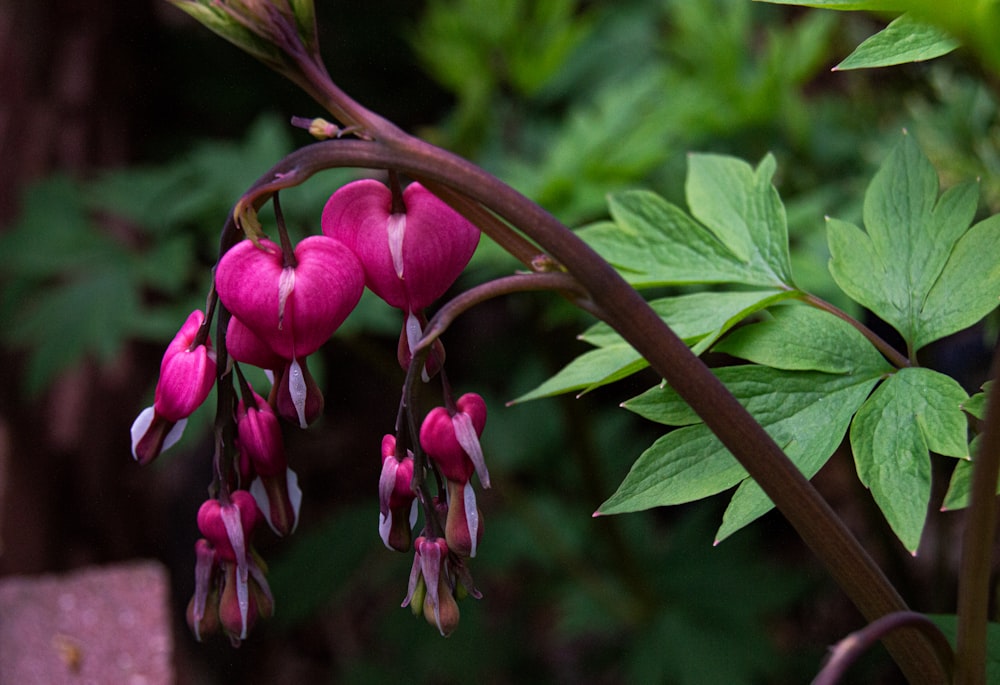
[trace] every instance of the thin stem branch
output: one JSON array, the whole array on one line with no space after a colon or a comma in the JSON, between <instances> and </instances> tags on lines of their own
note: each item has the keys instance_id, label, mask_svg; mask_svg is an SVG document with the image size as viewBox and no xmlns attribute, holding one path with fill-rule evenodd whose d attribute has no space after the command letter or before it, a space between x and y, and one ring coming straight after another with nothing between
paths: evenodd
<instances>
[{"instance_id":1,"label":"thin stem branch","mask_svg":"<svg viewBox=\"0 0 1000 685\"><path fill-rule=\"evenodd\" d=\"M911 366L911 361L882 338L862 323L834 305L812 294L802 292L801 300L814 307L832 314L848 323L864 335L888 361L899 369Z\"/></svg>"},{"instance_id":2,"label":"thin stem branch","mask_svg":"<svg viewBox=\"0 0 1000 685\"><path fill-rule=\"evenodd\" d=\"M938 627L926 616L916 612L904 611L885 615L844 638L831 649L830 658L812 682L812 685L835 685L857 659L888 633L906 626L910 626L920 631L931 642L947 672L951 672L954 657L948 640Z\"/></svg>"},{"instance_id":3,"label":"thin stem branch","mask_svg":"<svg viewBox=\"0 0 1000 685\"><path fill-rule=\"evenodd\" d=\"M993 548L997 531L997 485L1000 474L1000 364L1000 343L995 347L991 376L994 380L988 394L984 428L979 441L979 451L974 457L970 496L962 542L962 556L959 574L955 685L985 685L986 679L985 663L986 659L990 576L993 562Z\"/></svg>"},{"instance_id":4,"label":"thin stem branch","mask_svg":"<svg viewBox=\"0 0 1000 685\"><path fill-rule=\"evenodd\" d=\"M474 306L493 298L517 292L544 290L557 290L566 293L572 293L578 298L583 295L576 280L568 274L559 272L533 273L518 274L497 279L481 284L463 292L440 308L424 327L421 339L414 349L414 354L427 348L440 337L457 317Z\"/></svg>"}]
</instances>

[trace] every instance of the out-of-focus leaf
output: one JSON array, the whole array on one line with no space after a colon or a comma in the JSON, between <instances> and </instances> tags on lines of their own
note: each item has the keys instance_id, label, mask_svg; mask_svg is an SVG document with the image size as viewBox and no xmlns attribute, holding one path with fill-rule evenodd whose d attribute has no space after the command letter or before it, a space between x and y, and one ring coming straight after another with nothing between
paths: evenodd
<instances>
[{"instance_id":1,"label":"out-of-focus leaf","mask_svg":"<svg viewBox=\"0 0 1000 685\"><path fill-rule=\"evenodd\" d=\"M892 21L886 28L862 42L851 54L836 66L834 70L844 70L887 66L932 59L948 53L959 47L960 43L940 29L916 20L909 14L904 14Z\"/></svg>"}]
</instances>

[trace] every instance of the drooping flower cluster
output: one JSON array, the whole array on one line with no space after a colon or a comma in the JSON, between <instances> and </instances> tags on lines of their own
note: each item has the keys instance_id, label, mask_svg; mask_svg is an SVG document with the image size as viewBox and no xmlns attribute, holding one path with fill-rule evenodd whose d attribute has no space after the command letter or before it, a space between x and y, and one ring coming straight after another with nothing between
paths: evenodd
<instances>
[{"instance_id":1,"label":"drooping flower cluster","mask_svg":"<svg viewBox=\"0 0 1000 685\"><path fill-rule=\"evenodd\" d=\"M197 518L199 530L204 537L196 542L196 588L187 610L188 623L197 639L221 629L236 646L247 634L259 617L269 617L273 611L273 599L260 562L249 544L250 537L259 520L260 513L252 495L243 489L231 493L226 503L212 498L204 502L199 510Z\"/></svg>"},{"instance_id":2,"label":"drooping flower cluster","mask_svg":"<svg viewBox=\"0 0 1000 685\"><path fill-rule=\"evenodd\" d=\"M405 371L418 351L428 319L425 310L448 290L468 263L480 240L477 228L416 182L403 191L369 179L347 184L332 195L322 214L322 234L305 238L292 247L276 205L280 243L258 236L235 243L222 255L215 269L214 292L223 308L225 350L231 363L218 369L208 332L215 306L212 298L207 313L193 312L164 354L154 405L140 414L132 428L132 452L143 465L176 442L187 418L204 401L216 381L220 382L220 398L232 398L230 410L220 401L221 420L233 427L217 446L212 491L219 494L202 505L197 518L203 538L196 543L196 590L188 609L188 620L197 638L221 630L237 645L259 618L272 614L273 602L260 560L249 542L262 519L278 536L292 533L297 525L302 494L284 448L281 419L304 429L323 413L323 395L306 362L336 331L359 302L365 286L403 314L398 358ZM410 435L403 422L382 441L379 487L379 533L387 548L416 552L406 602L446 635L458 624L456 598L463 591L478 597L464 562L475 555L484 528L470 480L475 472L484 488L490 483L479 442L486 420L486 403L475 393L453 399L443 373L444 349L436 339L418 370L425 381L440 373L446 405L429 412L418 435ZM259 395L244 377L240 364L263 368L273 387ZM419 485L431 473L444 485L435 497ZM420 504L426 519L414 542ZM412 412L409 396L402 406Z\"/></svg>"}]
</instances>

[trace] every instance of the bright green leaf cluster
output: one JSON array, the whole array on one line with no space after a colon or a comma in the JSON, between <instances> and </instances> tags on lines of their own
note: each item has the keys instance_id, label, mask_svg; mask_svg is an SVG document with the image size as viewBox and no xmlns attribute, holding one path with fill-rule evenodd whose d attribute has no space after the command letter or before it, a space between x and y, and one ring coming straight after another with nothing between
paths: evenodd
<instances>
[{"instance_id":1,"label":"bright green leaf cluster","mask_svg":"<svg viewBox=\"0 0 1000 685\"><path fill-rule=\"evenodd\" d=\"M914 364L922 346L977 322L1000 303L1000 216L972 224L978 202L978 185L966 182L939 194L937 173L910 136L904 135L867 187L863 209L864 229L831 218L828 223L832 276L846 294L896 328L906 342L910 361L897 356L893 367L879 350L887 348L869 330L794 286L788 258L788 239L783 205L771 182L776 166L768 155L756 169L739 160L717 155L691 155L685 188L690 214L649 192L633 191L611 196L611 220L582 229L581 235L637 287L709 284L739 289L687 293L654 300L651 306L697 354L711 349L751 363L717 370L717 375L808 478L818 472L848 433L859 477L907 550L916 551L930 504L932 452L961 459L944 506L962 506L967 492L968 426L966 413L982 412L954 379ZM693 501L736 487L716 538L720 541L770 509L773 503L672 388L660 385L624 403L625 409L672 428L639 457L615 494L598 511L613 514ZM645 361L605 324L594 325L580 337L595 347L520 400L599 387L646 367ZM763 321L736 328L741 320L766 311Z\"/></svg>"},{"instance_id":2,"label":"bright green leaf cluster","mask_svg":"<svg viewBox=\"0 0 1000 685\"><path fill-rule=\"evenodd\" d=\"M831 257L830 270L839 286L856 301L866 306L901 333L911 354L929 343L975 323L996 307L1000 296L1000 265L995 258L1000 247L1000 217L992 217L969 228L977 207L978 187L973 182L953 187L938 198L937 173L910 136L905 135L873 179L865 195L864 212L865 230L833 218L827 223Z\"/></svg>"}]
</instances>

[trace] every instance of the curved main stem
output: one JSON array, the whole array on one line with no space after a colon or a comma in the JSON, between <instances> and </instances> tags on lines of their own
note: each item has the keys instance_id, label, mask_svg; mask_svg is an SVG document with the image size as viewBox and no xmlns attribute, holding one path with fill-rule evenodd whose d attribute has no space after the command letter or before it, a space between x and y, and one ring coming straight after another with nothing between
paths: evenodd
<instances>
[{"instance_id":1,"label":"curved main stem","mask_svg":"<svg viewBox=\"0 0 1000 685\"><path fill-rule=\"evenodd\" d=\"M274 191L297 184L320 169L341 166L389 168L448 187L477 202L517 228L565 268L585 290L610 325L641 354L703 420L774 502L868 621L909 608L878 567L821 496L759 424L649 306L647 302L607 262L549 213L474 164L418 139L408 137L389 145L378 142L351 140L319 142L292 153L255 184L242 201L258 206ZM911 683L939 683L944 681L943 668L926 638L912 629L903 629L884 638L887 647ZM496 227L483 227L488 234Z\"/></svg>"}]
</instances>

